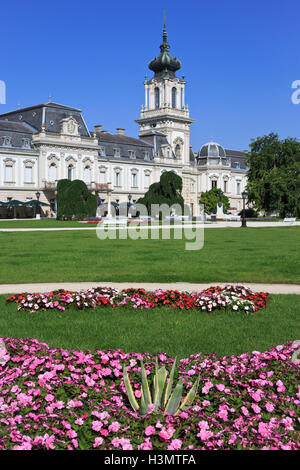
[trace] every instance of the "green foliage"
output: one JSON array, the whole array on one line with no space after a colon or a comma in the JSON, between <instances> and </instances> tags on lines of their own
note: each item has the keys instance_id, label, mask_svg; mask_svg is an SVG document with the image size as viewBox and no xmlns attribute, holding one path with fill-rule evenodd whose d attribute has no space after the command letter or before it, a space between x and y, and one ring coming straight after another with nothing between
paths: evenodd
<instances>
[{"instance_id":1,"label":"green foliage","mask_svg":"<svg viewBox=\"0 0 300 470\"><path fill-rule=\"evenodd\" d=\"M223 193L221 189L215 187L210 190L202 193L201 198L199 202L204 205L204 209L207 214L214 213L215 213L217 209L217 205L219 200L220 194L221 192L221 202L223 205L223 211L226 213L230 206L230 203L228 197Z\"/></svg>"},{"instance_id":2,"label":"green foliage","mask_svg":"<svg viewBox=\"0 0 300 470\"><path fill-rule=\"evenodd\" d=\"M184 200L182 196L182 178L176 174L172 171L165 171L161 176L159 182L150 185L149 190L145 193L144 197L139 199L137 203L145 205L150 216L151 212L151 206L155 204L162 205L160 204L165 204L170 207L176 204L180 206L183 214L184 208Z\"/></svg>"},{"instance_id":3,"label":"green foliage","mask_svg":"<svg viewBox=\"0 0 300 470\"><path fill-rule=\"evenodd\" d=\"M246 208L245 211L245 217L248 218L254 218L258 217L258 212L253 208ZM243 210L241 210L238 215L243 216Z\"/></svg>"},{"instance_id":4,"label":"green foliage","mask_svg":"<svg viewBox=\"0 0 300 470\"><path fill-rule=\"evenodd\" d=\"M139 405L135 397L125 366L123 366L123 371L124 381L129 401L134 411L139 410L140 415L146 415L149 411L149 405L154 405L154 413L163 408L165 413L176 414L186 409L191 406L196 396L200 379L200 375L190 390L181 404L183 388L182 378L180 379L172 392L173 383L176 364L176 357L175 359L167 382L167 372L165 367L158 368L158 363L156 358L155 374L153 381L153 390L152 397L150 390L142 359L141 362L141 376L142 386L141 401Z\"/></svg>"},{"instance_id":5,"label":"green foliage","mask_svg":"<svg viewBox=\"0 0 300 470\"><path fill-rule=\"evenodd\" d=\"M57 189L57 220L81 220L86 217L91 217L95 216L97 208L97 197L90 193L85 183L80 180L69 181L68 179L58 180Z\"/></svg>"},{"instance_id":6,"label":"green foliage","mask_svg":"<svg viewBox=\"0 0 300 470\"><path fill-rule=\"evenodd\" d=\"M279 213L281 217L292 216L300 217L300 143L297 139L291 138L280 140L277 134L271 133L253 140L250 146L250 151L247 159L249 167L247 188L249 201L255 204L257 209L263 211L267 214L274 213Z\"/></svg>"}]
</instances>

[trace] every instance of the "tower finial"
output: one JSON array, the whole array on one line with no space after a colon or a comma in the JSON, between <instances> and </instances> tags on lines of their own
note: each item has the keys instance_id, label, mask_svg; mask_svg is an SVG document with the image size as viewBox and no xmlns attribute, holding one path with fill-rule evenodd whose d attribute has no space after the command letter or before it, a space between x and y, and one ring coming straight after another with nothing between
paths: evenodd
<instances>
[{"instance_id":1,"label":"tower finial","mask_svg":"<svg viewBox=\"0 0 300 470\"><path fill-rule=\"evenodd\" d=\"M164 8L164 20L163 33L163 37L164 43L167 39L166 24L166 11Z\"/></svg>"}]
</instances>

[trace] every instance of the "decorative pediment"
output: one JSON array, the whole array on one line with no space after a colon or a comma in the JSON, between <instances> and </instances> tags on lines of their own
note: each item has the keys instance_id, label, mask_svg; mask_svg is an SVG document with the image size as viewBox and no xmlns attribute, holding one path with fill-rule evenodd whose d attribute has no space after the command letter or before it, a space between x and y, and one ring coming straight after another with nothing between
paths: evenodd
<instances>
[{"instance_id":1,"label":"decorative pediment","mask_svg":"<svg viewBox=\"0 0 300 470\"><path fill-rule=\"evenodd\" d=\"M61 133L64 134L68 135L77 136L79 135L78 128L79 127L77 122L75 118L72 116L69 117L64 119L63 119L59 122L61 122Z\"/></svg>"}]
</instances>

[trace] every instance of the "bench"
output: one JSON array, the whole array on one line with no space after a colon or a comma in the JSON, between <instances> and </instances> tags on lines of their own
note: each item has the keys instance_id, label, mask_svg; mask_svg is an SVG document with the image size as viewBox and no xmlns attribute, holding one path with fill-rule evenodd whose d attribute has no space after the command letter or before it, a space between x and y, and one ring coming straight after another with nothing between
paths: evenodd
<instances>
[{"instance_id":1,"label":"bench","mask_svg":"<svg viewBox=\"0 0 300 470\"><path fill-rule=\"evenodd\" d=\"M285 223L292 223L296 222L296 218L286 218L282 221Z\"/></svg>"}]
</instances>

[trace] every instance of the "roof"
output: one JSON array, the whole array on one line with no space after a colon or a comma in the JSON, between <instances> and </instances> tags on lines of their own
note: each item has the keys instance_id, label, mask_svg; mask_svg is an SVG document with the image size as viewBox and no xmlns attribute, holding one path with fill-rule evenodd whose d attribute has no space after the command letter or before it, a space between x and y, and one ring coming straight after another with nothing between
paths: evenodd
<instances>
[{"instance_id":1,"label":"roof","mask_svg":"<svg viewBox=\"0 0 300 470\"><path fill-rule=\"evenodd\" d=\"M83 137L90 137L90 135L83 118L81 114L81 110L79 109L63 105L56 103L49 102L25 108L17 109L17 110L6 113L0 115L0 120L19 122L26 123L38 132L42 131L42 126L44 123L46 132L59 134L61 131L61 121L72 116L77 122L79 135Z\"/></svg>"},{"instance_id":2,"label":"roof","mask_svg":"<svg viewBox=\"0 0 300 470\"><path fill-rule=\"evenodd\" d=\"M138 146L148 147L152 147L152 145L142 140L127 136L123 135L116 134L112 134L107 132L96 132L97 137L100 145L102 141L103 142L106 142L122 144L126 144Z\"/></svg>"},{"instance_id":3,"label":"roof","mask_svg":"<svg viewBox=\"0 0 300 470\"><path fill-rule=\"evenodd\" d=\"M1 131L18 132L31 134L36 131L36 130L26 123L15 122L13 121L0 120L0 131Z\"/></svg>"}]
</instances>

